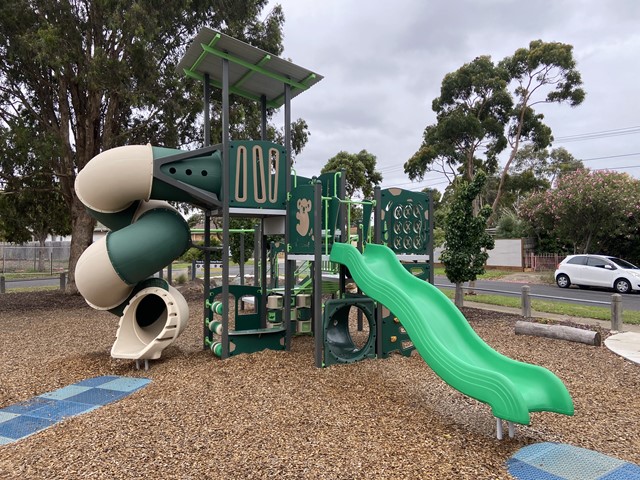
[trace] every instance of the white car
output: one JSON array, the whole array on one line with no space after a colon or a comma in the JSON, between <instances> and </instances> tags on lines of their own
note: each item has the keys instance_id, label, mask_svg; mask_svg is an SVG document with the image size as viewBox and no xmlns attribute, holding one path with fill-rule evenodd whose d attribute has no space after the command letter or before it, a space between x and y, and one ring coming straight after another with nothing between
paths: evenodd
<instances>
[{"instance_id":1,"label":"white car","mask_svg":"<svg viewBox=\"0 0 640 480\"><path fill-rule=\"evenodd\" d=\"M569 288L572 284L581 288L594 287L612 288L619 293L630 293L634 290L640 290L640 269L634 265L620 258L600 255L568 255L559 265L555 272L555 279L559 288Z\"/></svg>"}]
</instances>

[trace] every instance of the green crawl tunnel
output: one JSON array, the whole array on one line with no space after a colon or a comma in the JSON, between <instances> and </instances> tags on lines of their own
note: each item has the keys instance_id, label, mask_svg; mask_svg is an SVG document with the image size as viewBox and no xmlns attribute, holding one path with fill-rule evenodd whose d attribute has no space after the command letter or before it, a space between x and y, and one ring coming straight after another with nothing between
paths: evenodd
<instances>
[{"instance_id":1,"label":"green crawl tunnel","mask_svg":"<svg viewBox=\"0 0 640 480\"><path fill-rule=\"evenodd\" d=\"M375 357L376 330L375 317L375 304L372 299L361 297L354 297L326 301L323 318L324 344L324 362L326 366L337 364L353 363L365 359ZM353 308L361 311L368 324L369 335L362 347L357 346L350 331L350 315Z\"/></svg>"}]
</instances>

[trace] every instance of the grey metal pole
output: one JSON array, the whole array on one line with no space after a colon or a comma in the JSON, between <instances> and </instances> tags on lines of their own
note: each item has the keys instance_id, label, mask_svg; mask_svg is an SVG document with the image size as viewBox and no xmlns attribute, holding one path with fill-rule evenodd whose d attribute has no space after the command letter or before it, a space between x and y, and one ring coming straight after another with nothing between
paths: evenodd
<instances>
[{"instance_id":1,"label":"grey metal pole","mask_svg":"<svg viewBox=\"0 0 640 480\"><path fill-rule=\"evenodd\" d=\"M434 284L434 268L435 270L433 239L434 216L433 199L433 191L429 189L428 196L428 226L429 238L427 248L427 253L429 257L429 272L428 279L429 283Z\"/></svg>"},{"instance_id":2,"label":"grey metal pole","mask_svg":"<svg viewBox=\"0 0 640 480\"><path fill-rule=\"evenodd\" d=\"M381 188L377 185L374 189L374 198L375 202L374 215L374 244L382 244L382 224L381 216L382 218L381 199ZM382 338L383 340L382 317L382 305L378 302L375 315L376 323L376 352L377 358L382 358L383 351Z\"/></svg>"},{"instance_id":3,"label":"grey metal pole","mask_svg":"<svg viewBox=\"0 0 640 480\"><path fill-rule=\"evenodd\" d=\"M261 140L267 140L267 100L265 95L260 96L261 114Z\"/></svg>"},{"instance_id":4,"label":"grey metal pole","mask_svg":"<svg viewBox=\"0 0 640 480\"><path fill-rule=\"evenodd\" d=\"M245 246L244 237L244 233L240 233L240 263L239 267L240 281L240 285L244 285L245 283L245 257L244 250Z\"/></svg>"},{"instance_id":5,"label":"grey metal pole","mask_svg":"<svg viewBox=\"0 0 640 480\"><path fill-rule=\"evenodd\" d=\"M287 202L287 214L285 217L285 247L284 251L285 263L284 302L284 309L283 321L286 328L285 345L285 350L290 350L292 334L291 329L291 295L293 287L293 262L288 259L288 246L290 241L289 234L289 202ZM292 187L291 172L292 168L291 149L291 88L289 84L284 84L284 124L286 159L286 166L285 170L286 180L286 191L288 195L291 191Z\"/></svg>"},{"instance_id":6,"label":"grey metal pole","mask_svg":"<svg viewBox=\"0 0 640 480\"><path fill-rule=\"evenodd\" d=\"M260 245L261 241L260 236L260 230L258 226L256 226L254 232L254 252L253 256L254 260L254 274L253 272L254 278L253 285L258 286L259 269L260 253ZM256 312L257 310L257 303L256 305Z\"/></svg>"},{"instance_id":7,"label":"grey metal pole","mask_svg":"<svg viewBox=\"0 0 640 480\"><path fill-rule=\"evenodd\" d=\"M230 217L229 210L229 194L230 190L229 169L229 143L230 139L229 126L230 107L229 102L230 87L229 84L229 61L223 58L222 63L222 116L222 167L221 171L222 179L221 192L223 212L222 233L223 237L222 244L222 303L223 307L222 322L222 358L225 359L229 357L229 338L228 334L229 322L229 240Z\"/></svg>"},{"instance_id":8,"label":"grey metal pole","mask_svg":"<svg viewBox=\"0 0 640 480\"><path fill-rule=\"evenodd\" d=\"M66 289L66 272L61 272L60 277L60 289L61 291L65 291Z\"/></svg>"},{"instance_id":9,"label":"grey metal pole","mask_svg":"<svg viewBox=\"0 0 640 480\"><path fill-rule=\"evenodd\" d=\"M207 299L210 291L210 270L211 254L209 249L211 245L210 238L211 212L209 209L204 212L204 245L205 249L204 254L203 274L204 278L204 299ZM210 84L210 77L208 73L204 73L204 88L203 92L204 100L204 147L208 147L211 143L210 104L211 89ZM205 341L208 334L208 330L205 321L208 317L208 309L204 304L203 321L203 349L207 348Z\"/></svg>"},{"instance_id":10,"label":"grey metal pole","mask_svg":"<svg viewBox=\"0 0 640 480\"><path fill-rule=\"evenodd\" d=\"M261 219L260 226L260 287L262 299L262 305L266 305L267 289L267 243L266 238L264 234L264 219ZM261 320L261 327L265 329L267 324L266 317L262 315Z\"/></svg>"},{"instance_id":11,"label":"grey metal pole","mask_svg":"<svg viewBox=\"0 0 640 480\"><path fill-rule=\"evenodd\" d=\"M5 278L4 276L0 276L0 294L4 294L6 291Z\"/></svg>"},{"instance_id":12,"label":"grey metal pole","mask_svg":"<svg viewBox=\"0 0 640 480\"><path fill-rule=\"evenodd\" d=\"M324 331L322 313L322 242L320 238L317 238L314 245L313 280L313 293L312 300L313 316L314 348L315 366L319 368L323 367L323 357ZM322 220L322 185L318 181L314 186L314 206L313 210L314 214L314 228L317 232L321 232Z\"/></svg>"},{"instance_id":13,"label":"grey metal pole","mask_svg":"<svg viewBox=\"0 0 640 480\"><path fill-rule=\"evenodd\" d=\"M210 250L211 244L211 234L210 230L211 222L211 211L206 209L204 219L204 263L203 267L204 283L204 299L208 298L210 290L210 270L211 254ZM208 317L209 313L206 303L204 306L203 321L203 349L207 348L205 341L208 335L208 330L205 321Z\"/></svg>"}]
</instances>

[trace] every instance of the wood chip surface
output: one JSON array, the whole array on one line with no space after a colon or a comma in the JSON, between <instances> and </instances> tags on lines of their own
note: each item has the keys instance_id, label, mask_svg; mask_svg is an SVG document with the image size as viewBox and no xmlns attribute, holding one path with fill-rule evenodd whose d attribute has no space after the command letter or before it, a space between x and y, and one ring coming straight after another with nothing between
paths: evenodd
<instances>
[{"instance_id":1,"label":"wood chip surface","mask_svg":"<svg viewBox=\"0 0 640 480\"><path fill-rule=\"evenodd\" d=\"M488 406L467 397L442 382L417 354L318 369L314 367L312 337L294 337L292 351L267 351L220 360L202 348L202 296L196 291L187 292L190 306L190 324L182 335L147 372L135 369L133 361L111 359L109 353L119 320L111 314L93 310L79 297L53 292L9 293L0 297L0 409L87 378L103 375L143 376L153 380L148 386L117 402L70 419L20 441L0 447L0 478L5 479L203 479L290 479L509 479L505 461L524 445L543 441L564 442L640 464L640 367L600 347L514 334L515 315L468 309L463 310L476 332L492 347L511 358L547 367L563 380L573 397L577 414L570 417L545 412L532 414L532 426L518 426L515 439L495 440L495 421Z\"/></svg>"}]
</instances>

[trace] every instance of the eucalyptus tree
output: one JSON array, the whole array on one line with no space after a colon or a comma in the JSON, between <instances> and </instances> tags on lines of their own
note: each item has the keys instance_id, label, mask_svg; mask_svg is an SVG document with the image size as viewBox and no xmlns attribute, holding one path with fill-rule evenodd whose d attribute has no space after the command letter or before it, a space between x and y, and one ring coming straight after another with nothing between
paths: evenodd
<instances>
[{"instance_id":1,"label":"eucalyptus tree","mask_svg":"<svg viewBox=\"0 0 640 480\"><path fill-rule=\"evenodd\" d=\"M470 182L480 167L488 176L499 175L492 206L494 213L500 203L510 169L521 147L525 144L536 150L546 149L553 140L551 129L543 122L544 117L533 108L543 103L565 103L571 106L578 106L585 97L580 73L577 69L571 45L536 40L495 64L489 56L481 56L444 77L439 96L431 103L437 122L426 127L420 148L403 166L410 179L422 179L427 171L444 172L452 185L459 176ZM509 150L505 164L500 168L499 155ZM479 211L479 201L474 211Z\"/></svg>"},{"instance_id":2,"label":"eucalyptus tree","mask_svg":"<svg viewBox=\"0 0 640 480\"><path fill-rule=\"evenodd\" d=\"M70 212L72 235L69 270L71 283L76 262L84 249L91 243L94 223L75 193L73 186L76 175L90 159L103 150L128 143L150 143L171 147L198 144L202 137L198 120L202 111L201 86L182 77L175 67L197 31L205 24L277 55L282 53L282 28L284 17L281 7L277 6L262 20L259 16L269 0L168 0L161 2L142 0L131 2L119 0L3 0L0 4L0 121L6 125L24 115L31 115L36 129L48 137L56 148L51 156L41 158L42 169L58 179L61 193ZM234 133L254 134L256 111L245 103L233 103L234 120L242 119L249 126L242 130L234 125ZM296 129L298 139L305 141L305 124Z\"/></svg>"}]
</instances>

